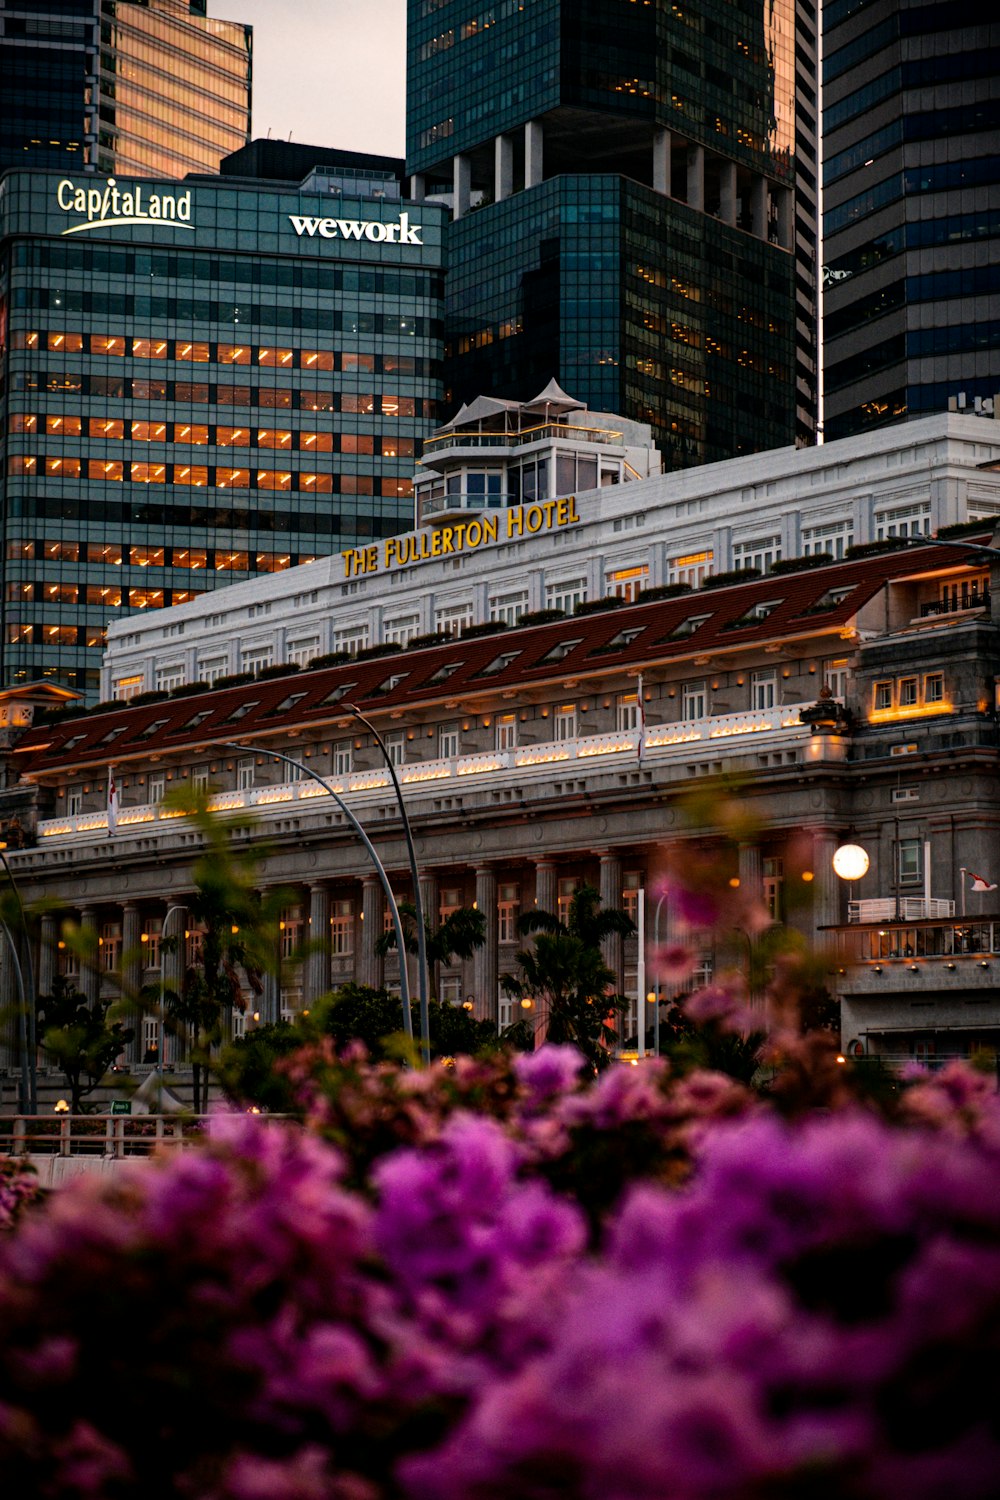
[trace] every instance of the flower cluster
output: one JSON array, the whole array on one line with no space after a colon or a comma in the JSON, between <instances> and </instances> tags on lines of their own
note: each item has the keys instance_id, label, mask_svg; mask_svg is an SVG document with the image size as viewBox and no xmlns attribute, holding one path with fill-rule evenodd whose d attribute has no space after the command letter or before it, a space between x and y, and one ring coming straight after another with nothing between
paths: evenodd
<instances>
[{"instance_id":1,"label":"flower cluster","mask_svg":"<svg viewBox=\"0 0 1000 1500\"><path fill-rule=\"evenodd\" d=\"M26 1205L36 1200L41 1191L36 1174L30 1163L13 1158L0 1161L0 1231L10 1228L16 1221Z\"/></svg>"},{"instance_id":2,"label":"flower cluster","mask_svg":"<svg viewBox=\"0 0 1000 1500\"><path fill-rule=\"evenodd\" d=\"M1000 1101L986 1080L962 1067L914 1081L887 1114L854 1100L791 1117L727 1077L650 1062L593 1076L569 1047L413 1074L349 1057L339 1089L315 1087L315 1067L299 1063L313 1124L220 1114L203 1143L157 1163L126 1166L117 1182L80 1178L24 1208L0 1243L0 1465L10 1492L107 1500L154 1494L186 1500L548 1500L799 1500L934 1500L946 1493L988 1500L1000 1469L1000 1200L990 1187L1000 1168ZM353 1122L363 1147L345 1150Z\"/></svg>"}]
</instances>

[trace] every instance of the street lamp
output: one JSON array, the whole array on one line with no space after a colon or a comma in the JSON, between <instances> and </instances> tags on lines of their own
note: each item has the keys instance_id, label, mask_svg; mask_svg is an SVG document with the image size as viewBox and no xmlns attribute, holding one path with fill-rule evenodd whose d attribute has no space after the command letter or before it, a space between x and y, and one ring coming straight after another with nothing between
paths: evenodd
<instances>
[{"instance_id":1,"label":"street lamp","mask_svg":"<svg viewBox=\"0 0 1000 1500\"><path fill-rule=\"evenodd\" d=\"M167 908L161 924L160 947L159 957L160 961L159 1005L157 1054L157 1072L161 1089L164 1085L163 1072L164 1067L165 1035L164 1020L166 987L164 967L164 946L167 936L166 930L169 919L176 912L186 911L186 907L181 904L172 904Z\"/></svg>"},{"instance_id":2,"label":"street lamp","mask_svg":"<svg viewBox=\"0 0 1000 1500\"><path fill-rule=\"evenodd\" d=\"M371 734L380 748L393 784L407 847L410 868L418 947L418 973L421 1049L424 1066L430 1065L429 1012L429 978L426 945L426 930L420 881L411 829L396 768L381 734L364 714L352 703L343 703L339 706L364 725ZM401 948L399 961L401 969L405 962L405 954Z\"/></svg>"},{"instance_id":3,"label":"street lamp","mask_svg":"<svg viewBox=\"0 0 1000 1500\"><path fill-rule=\"evenodd\" d=\"M215 742L224 748L237 751L253 748L261 748L262 752L293 767L312 778L332 797L363 843L375 867L390 909L400 957L399 973L405 1035L413 1042L413 1029L402 926L398 908L386 871L369 837L358 820L334 788L312 768L272 748L256 747L248 740L240 742Z\"/></svg>"}]
</instances>

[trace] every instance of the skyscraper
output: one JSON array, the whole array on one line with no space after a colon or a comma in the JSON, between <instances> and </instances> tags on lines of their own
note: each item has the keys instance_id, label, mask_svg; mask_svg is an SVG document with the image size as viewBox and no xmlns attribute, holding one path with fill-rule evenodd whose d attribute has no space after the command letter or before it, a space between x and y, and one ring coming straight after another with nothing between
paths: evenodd
<instances>
[{"instance_id":1,"label":"skyscraper","mask_svg":"<svg viewBox=\"0 0 1000 1500\"><path fill-rule=\"evenodd\" d=\"M949 398L964 392L968 403L1000 392L1000 21L986 19L978 0L867 0L826 0L824 7L824 296L825 432L829 439L945 408Z\"/></svg>"},{"instance_id":2,"label":"skyscraper","mask_svg":"<svg viewBox=\"0 0 1000 1500\"><path fill-rule=\"evenodd\" d=\"M5 103L0 131L0 168L89 170L143 177L182 177L190 171L216 171L222 157L244 145L250 133L252 27L207 17L205 0L34 0L30 6L15 0L0 0L0 91Z\"/></svg>"},{"instance_id":3,"label":"skyscraper","mask_svg":"<svg viewBox=\"0 0 1000 1500\"><path fill-rule=\"evenodd\" d=\"M409 0L407 156L416 195L444 196L451 202L446 293L446 383L454 404L482 393L527 400L553 377L588 405L650 422L672 468L812 439L815 417L816 118L814 9L802 0L624 4L617 0L503 0L475 14L449 0Z\"/></svg>"}]
</instances>

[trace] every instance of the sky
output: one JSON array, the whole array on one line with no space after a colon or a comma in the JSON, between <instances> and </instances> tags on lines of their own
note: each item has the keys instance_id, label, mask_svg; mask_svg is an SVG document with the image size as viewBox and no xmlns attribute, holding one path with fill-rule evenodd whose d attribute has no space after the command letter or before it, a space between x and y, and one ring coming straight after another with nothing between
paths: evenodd
<instances>
[{"instance_id":1,"label":"sky","mask_svg":"<svg viewBox=\"0 0 1000 1500\"><path fill-rule=\"evenodd\" d=\"M254 25L252 136L288 139L301 143L403 157L405 146L405 28L406 0L209 0L209 14L216 17Z\"/></svg>"}]
</instances>

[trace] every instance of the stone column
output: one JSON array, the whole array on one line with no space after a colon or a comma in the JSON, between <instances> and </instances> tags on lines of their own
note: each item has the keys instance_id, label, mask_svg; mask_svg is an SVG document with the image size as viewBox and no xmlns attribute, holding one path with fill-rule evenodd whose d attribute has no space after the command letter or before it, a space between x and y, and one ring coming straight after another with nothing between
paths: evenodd
<instances>
[{"instance_id":1,"label":"stone column","mask_svg":"<svg viewBox=\"0 0 1000 1500\"><path fill-rule=\"evenodd\" d=\"M558 894L557 889L557 868L554 861L542 860L536 864L535 883L535 904L537 909L557 915Z\"/></svg>"},{"instance_id":2,"label":"stone column","mask_svg":"<svg viewBox=\"0 0 1000 1500\"><path fill-rule=\"evenodd\" d=\"M540 184L543 180L544 162L544 140L543 125L539 119L526 122L524 129L524 157L525 161L524 180L526 189Z\"/></svg>"},{"instance_id":3,"label":"stone column","mask_svg":"<svg viewBox=\"0 0 1000 1500\"><path fill-rule=\"evenodd\" d=\"M425 923L434 931L438 927L440 902L438 878L435 872L425 872L420 875L420 893ZM430 997L440 999L440 964L430 963L428 979Z\"/></svg>"},{"instance_id":4,"label":"stone column","mask_svg":"<svg viewBox=\"0 0 1000 1500\"><path fill-rule=\"evenodd\" d=\"M303 1005L308 1008L330 990L330 892L324 884L317 883L310 886L309 916L309 949L304 977L303 994Z\"/></svg>"},{"instance_id":5,"label":"stone column","mask_svg":"<svg viewBox=\"0 0 1000 1500\"><path fill-rule=\"evenodd\" d=\"M754 176L752 190L752 232L754 236L766 241L768 237L768 186L766 178L762 176Z\"/></svg>"},{"instance_id":6,"label":"stone column","mask_svg":"<svg viewBox=\"0 0 1000 1500\"><path fill-rule=\"evenodd\" d=\"M171 951L161 951L161 973L162 989L178 995L181 991L187 966L187 957L185 931L187 927L188 913L184 907L175 905L166 915L162 927L165 938L174 940L175 945ZM169 1027L164 1026L163 1033L164 1038L163 1055L160 1061L160 1068L184 1055L185 1049L183 1039L176 1035L171 1035Z\"/></svg>"},{"instance_id":7,"label":"stone column","mask_svg":"<svg viewBox=\"0 0 1000 1500\"><path fill-rule=\"evenodd\" d=\"M687 156L687 175L686 192L688 205L694 209L704 211L705 202L704 189L704 147L697 145L689 145Z\"/></svg>"},{"instance_id":8,"label":"stone column","mask_svg":"<svg viewBox=\"0 0 1000 1500\"><path fill-rule=\"evenodd\" d=\"M45 913L40 919L40 936L37 971L37 984L39 997L51 995L58 968L59 921L53 913Z\"/></svg>"},{"instance_id":9,"label":"stone column","mask_svg":"<svg viewBox=\"0 0 1000 1500\"><path fill-rule=\"evenodd\" d=\"M426 190L426 182L423 174L411 174L410 179L410 188L409 195L411 201L419 203L424 201Z\"/></svg>"},{"instance_id":10,"label":"stone column","mask_svg":"<svg viewBox=\"0 0 1000 1500\"><path fill-rule=\"evenodd\" d=\"M88 956L80 959L80 988L89 1005L93 1006L99 998L101 979L96 912L93 907L84 907L80 913L80 929L86 943Z\"/></svg>"},{"instance_id":11,"label":"stone column","mask_svg":"<svg viewBox=\"0 0 1000 1500\"><path fill-rule=\"evenodd\" d=\"M763 865L760 847L756 844L749 842L740 842L738 854L739 860L738 869L741 891L754 902L761 904L764 898L763 885Z\"/></svg>"},{"instance_id":12,"label":"stone column","mask_svg":"<svg viewBox=\"0 0 1000 1500\"><path fill-rule=\"evenodd\" d=\"M665 129L659 129L654 132L653 153L653 184L654 190L669 197L672 191L671 132Z\"/></svg>"},{"instance_id":13,"label":"stone column","mask_svg":"<svg viewBox=\"0 0 1000 1500\"><path fill-rule=\"evenodd\" d=\"M469 211L471 197L471 162L469 156L458 154L453 159L453 220L459 219Z\"/></svg>"},{"instance_id":14,"label":"stone column","mask_svg":"<svg viewBox=\"0 0 1000 1500\"><path fill-rule=\"evenodd\" d=\"M126 1024L133 1028L134 1035L126 1050L127 1060L130 1066L142 1060L142 1008L138 999L143 980L145 962L141 937L141 916L139 908L134 902L127 902L123 907L121 979L122 983L122 995L128 1006Z\"/></svg>"},{"instance_id":15,"label":"stone column","mask_svg":"<svg viewBox=\"0 0 1000 1500\"><path fill-rule=\"evenodd\" d=\"M494 201L499 202L511 197L513 190L513 141L509 136L499 135L495 138L494 149Z\"/></svg>"},{"instance_id":16,"label":"stone column","mask_svg":"<svg viewBox=\"0 0 1000 1500\"><path fill-rule=\"evenodd\" d=\"M381 987L384 981L384 960L376 951L375 946L383 931L385 897L379 876L373 874L364 877L362 895L362 920L359 983L375 988ZM401 963L404 956L400 955Z\"/></svg>"},{"instance_id":17,"label":"stone column","mask_svg":"<svg viewBox=\"0 0 1000 1500\"><path fill-rule=\"evenodd\" d=\"M497 884L495 869L489 866L481 866L476 869L476 906L485 919L485 944L474 953L474 988L477 1018L496 1021L498 1013L498 982L499 978Z\"/></svg>"},{"instance_id":18,"label":"stone column","mask_svg":"<svg viewBox=\"0 0 1000 1500\"><path fill-rule=\"evenodd\" d=\"M600 892L602 908L622 909L622 867L620 857L616 854L607 852L600 855ZM614 975L614 985L616 993L624 993L624 943L621 934L611 934L602 942L602 953L605 962Z\"/></svg>"},{"instance_id":19,"label":"stone column","mask_svg":"<svg viewBox=\"0 0 1000 1500\"><path fill-rule=\"evenodd\" d=\"M813 887L815 892L813 910L813 920L815 929L836 924L842 920L842 903L846 898L841 882L833 870L832 857L840 841L839 832L828 828L813 829Z\"/></svg>"},{"instance_id":20,"label":"stone column","mask_svg":"<svg viewBox=\"0 0 1000 1500\"><path fill-rule=\"evenodd\" d=\"M737 170L736 163L732 161L723 161L720 165L721 191L720 198L720 214L723 221L728 224L735 226L737 222Z\"/></svg>"}]
</instances>

